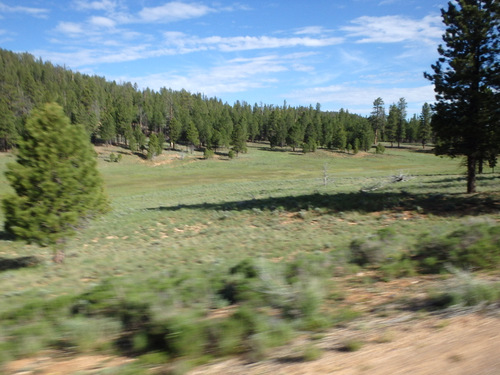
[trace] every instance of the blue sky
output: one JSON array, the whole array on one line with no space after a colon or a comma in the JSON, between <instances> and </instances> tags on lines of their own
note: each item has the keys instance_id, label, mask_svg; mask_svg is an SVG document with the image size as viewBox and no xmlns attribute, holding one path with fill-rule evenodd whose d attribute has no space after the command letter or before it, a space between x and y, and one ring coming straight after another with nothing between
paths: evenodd
<instances>
[{"instance_id":1,"label":"blue sky","mask_svg":"<svg viewBox=\"0 0 500 375\"><path fill-rule=\"evenodd\" d=\"M387 108L403 96L408 103L408 115L419 114L424 102L433 103L434 97L433 86L422 76L438 58L437 50L444 29L439 10L446 5L446 1L426 0L265 0L208 1L114 0L34 0L30 1L0 0L0 47L17 52L28 52L38 57L83 73L105 77L109 80L137 83L141 88L159 89L163 87L215 96L231 104L237 100L255 103L282 105L284 101L293 106L321 103L322 109L335 111L341 108L363 115L369 115L376 97L382 97Z\"/></svg>"}]
</instances>

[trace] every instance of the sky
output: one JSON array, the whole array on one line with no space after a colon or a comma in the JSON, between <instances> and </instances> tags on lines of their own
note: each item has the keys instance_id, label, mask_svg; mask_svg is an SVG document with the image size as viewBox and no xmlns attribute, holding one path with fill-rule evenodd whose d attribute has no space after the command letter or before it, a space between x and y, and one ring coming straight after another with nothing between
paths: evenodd
<instances>
[{"instance_id":1,"label":"sky","mask_svg":"<svg viewBox=\"0 0 500 375\"><path fill-rule=\"evenodd\" d=\"M444 30L440 11L448 2L444 0L220 0L216 1L110 0L0 0L0 48L16 52L28 52L41 59L82 73L104 77L109 81L137 83L139 88L184 90L217 98L232 105L236 101L258 104L302 106L321 104L321 110L336 111L340 109L366 116L372 111L374 99L381 97L387 110L402 97L406 98L408 116L419 115L423 104L435 102L433 87L423 75L438 58L437 47L441 43Z\"/></svg>"}]
</instances>

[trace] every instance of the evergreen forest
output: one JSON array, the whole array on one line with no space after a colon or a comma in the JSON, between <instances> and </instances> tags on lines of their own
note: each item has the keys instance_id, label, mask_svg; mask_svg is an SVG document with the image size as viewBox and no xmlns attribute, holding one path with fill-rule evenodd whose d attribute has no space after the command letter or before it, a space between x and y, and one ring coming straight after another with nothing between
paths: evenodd
<instances>
[{"instance_id":1,"label":"evergreen forest","mask_svg":"<svg viewBox=\"0 0 500 375\"><path fill-rule=\"evenodd\" d=\"M108 81L103 77L86 75L36 58L28 53L15 53L0 48L0 151L6 151L15 146L19 135L23 133L27 117L32 110L49 102L55 102L62 106L71 123L83 125L94 144L115 144L129 147L133 152L146 150L151 158L161 151L165 140L174 148L180 143L192 149L198 148L216 151L222 148L231 148L235 154L246 151L245 141L268 141L271 147L288 147L295 151L314 152L317 147L349 151L368 150L374 142L420 142L424 145L429 141L430 115L426 117L423 109L422 115L406 120L406 102L403 97L396 103L391 104L387 118L382 98L375 99L373 115L366 117L350 113L344 108L337 112L321 111L321 105L302 107L290 107L285 101L282 106L242 102L238 101L231 105L216 97L207 97L202 94L163 88L156 92L148 88L140 90L136 83ZM147 150L152 134L154 142L161 145L156 153Z\"/></svg>"}]
</instances>

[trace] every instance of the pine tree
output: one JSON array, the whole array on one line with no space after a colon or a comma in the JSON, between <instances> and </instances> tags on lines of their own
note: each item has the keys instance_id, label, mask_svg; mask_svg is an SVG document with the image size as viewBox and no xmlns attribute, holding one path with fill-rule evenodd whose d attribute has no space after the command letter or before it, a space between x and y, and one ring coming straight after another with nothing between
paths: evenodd
<instances>
[{"instance_id":1,"label":"pine tree","mask_svg":"<svg viewBox=\"0 0 500 375\"><path fill-rule=\"evenodd\" d=\"M180 138L181 134L181 123L174 117L170 119L169 128L169 136L172 147L174 149L177 142Z\"/></svg>"},{"instance_id":2,"label":"pine tree","mask_svg":"<svg viewBox=\"0 0 500 375\"><path fill-rule=\"evenodd\" d=\"M432 136L431 121L431 108L428 103L424 103L420 117L420 122L418 132L418 136L422 144L422 147L425 148L425 145L430 141Z\"/></svg>"},{"instance_id":3,"label":"pine tree","mask_svg":"<svg viewBox=\"0 0 500 375\"><path fill-rule=\"evenodd\" d=\"M158 154L158 148L159 146L158 139L157 135L153 133L153 134L150 135L148 145L148 150L147 157L150 161L151 160Z\"/></svg>"},{"instance_id":4,"label":"pine tree","mask_svg":"<svg viewBox=\"0 0 500 375\"><path fill-rule=\"evenodd\" d=\"M161 131L158 135L158 144L157 155L159 155L163 153L163 149L165 141L165 137L163 133Z\"/></svg>"},{"instance_id":5,"label":"pine tree","mask_svg":"<svg viewBox=\"0 0 500 375\"><path fill-rule=\"evenodd\" d=\"M398 113L397 123L396 130L396 139L398 143L398 149L405 138L406 136L406 127L407 123L406 119L407 111L406 113L407 104L405 98L400 98L400 99L397 105Z\"/></svg>"},{"instance_id":6,"label":"pine tree","mask_svg":"<svg viewBox=\"0 0 500 375\"><path fill-rule=\"evenodd\" d=\"M388 114L386 126L385 130L385 134L386 140L390 142L392 148L394 142L397 138L396 136L399 116L399 112L398 108L395 104L391 104L389 110L389 114Z\"/></svg>"},{"instance_id":7,"label":"pine tree","mask_svg":"<svg viewBox=\"0 0 500 375\"><path fill-rule=\"evenodd\" d=\"M434 74L424 73L425 77L434 83L437 103L433 106L434 114L431 124L436 136L436 155L446 155L451 157L465 156L467 166L467 193L476 192L476 172L478 164L495 156L500 152L500 87L500 62L498 58L500 54L500 3L496 0L458 0L448 3L448 9L440 11L446 28L443 38L445 45L438 46L438 52L441 56L432 67Z\"/></svg>"},{"instance_id":8,"label":"pine tree","mask_svg":"<svg viewBox=\"0 0 500 375\"><path fill-rule=\"evenodd\" d=\"M28 120L25 129L18 143L17 158L16 162L8 165L6 175L15 193L7 196L2 202L5 215L5 228L6 232L30 243L36 243L42 246L52 246L56 253L54 260L63 261L63 244L68 237L74 234L76 229L93 216L105 212L108 208L108 202L103 190L103 183L97 169L96 158L85 131L81 126L71 125L60 106L53 103L45 105L41 110L34 111Z\"/></svg>"},{"instance_id":9,"label":"pine tree","mask_svg":"<svg viewBox=\"0 0 500 375\"><path fill-rule=\"evenodd\" d=\"M240 152L246 152L247 150L246 144L247 138L247 121L245 116L242 116L238 122L234 127L233 130L231 142L233 151L236 152L237 157Z\"/></svg>"},{"instance_id":10,"label":"pine tree","mask_svg":"<svg viewBox=\"0 0 500 375\"><path fill-rule=\"evenodd\" d=\"M384 130L386 119L384 103L383 99L379 96L373 103L373 108L370 119L374 133L375 138L374 141L375 144L378 144L380 134L384 132Z\"/></svg>"},{"instance_id":11,"label":"pine tree","mask_svg":"<svg viewBox=\"0 0 500 375\"><path fill-rule=\"evenodd\" d=\"M199 139L199 134L197 129L193 121L189 119L189 122L186 133L186 138L190 146L198 146L200 142Z\"/></svg>"}]
</instances>

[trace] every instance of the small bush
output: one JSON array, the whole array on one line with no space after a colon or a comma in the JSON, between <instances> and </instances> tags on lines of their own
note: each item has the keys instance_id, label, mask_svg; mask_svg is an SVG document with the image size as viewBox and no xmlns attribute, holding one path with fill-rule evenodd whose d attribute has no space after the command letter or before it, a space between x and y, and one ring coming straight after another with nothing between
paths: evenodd
<instances>
[{"instance_id":1,"label":"small bush","mask_svg":"<svg viewBox=\"0 0 500 375\"><path fill-rule=\"evenodd\" d=\"M208 354L223 356L242 353L244 351L243 340L246 334L246 328L235 319L223 319L221 320L212 320L208 321L205 330L207 341L207 345L206 350Z\"/></svg>"},{"instance_id":2,"label":"small bush","mask_svg":"<svg viewBox=\"0 0 500 375\"><path fill-rule=\"evenodd\" d=\"M344 342L343 343L340 349L342 351L348 352L352 352L357 351L361 349L363 345L363 342L357 339L349 339Z\"/></svg>"},{"instance_id":3,"label":"small bush","mask_svg":"<svg viewBox=\"0 0 500 375\"><path fill-rule=\"evenodd\" d=\"M382 275L383 279L387 281L392 279L397 278L412 276L416 275L416 272L414 264L408 257L403 256L400 258L388 263L382 265L379 269Z\"/></svg>"},{"instance_id":4,"label":"small bush","mask_svg":"<svg viewBox=\"0 0 500 375\"><path fill-rule=\"evenodd\" d=\"M464 225L450 233L444 235L432 236L425 236L416 246L416 251L413 257L417 262L421 272L428 273L439 273L445 271L447 265L464 269L478 270L479 269L492 269L497 267L500 263L500 225L485 222L468 225Z\"/></svg>"},{"instance_id":5,"label":"small bush","mask_svg":"<svg viewBox=\"0 0 500 375\"><path fill-rule=\"evenodd\" d=\"M447 282L443 287L444 291L430 296L430 300L432 305L439 308L445 308L456 305L469 306L475 306L481 304L487 304L500 302L500 283L492 283L476 279L468 273L461 271L454 271L456 276L449 283L454 286L452 288Z\"/></svg>"},{"instance_id":6,"label":"small bush","mask_svg":"<svg viewBox=\"0 0 500 375\"><path fill-rule=\"evenodd\" d=\"M395 233L393 229L385 228L366 238L360 238L352 240L349 248L350 252L350 262L363 266L370 265L379 265L385 262L390 261L389 257L394 253L395 242Z\"/></svg>"},{"instance_id":7,"label":"small bush","mask_svg":"<svg viewBox=\"0 0 500 375\"><path fill-rule=\"evenodd\" d=\"M376 147L376 154L383 154L385 151L385 146L380 143L378 143Z\"/></svg>"},{"instance_id":8,"label":"small bush","mask_svg":"<svg viewBox=\"0 0 500 375\"><path fill-rule=\"evenodd\" d=\"M313 361L319 359L322 355L322 351L317 346L310 344L308 344L303 348L303 352L302 356L304 361Z\"/></svg>"},{"instance_id":9,"label":"small bush","mask_svg":"<svg viewBox=\"0 0 500 375\"><path fill-rule=\"evenodd\" d=\"M60 323L59 329L61 332L61 344L64 344L65 349L70 347L79 352L87 352L98 349L103 348L112 338L117 337L120 332L121 326L119 322L108 318L92 318L77 317L64 320Z\"/></svg>"},{"instance_id":10,"label":"small bush","mask_svg":"<svg viewBox=\"0 0 500 375\"><path fill-rule=\"evenodd\" d=\"M207 148L204 151L204 159L210 159L214 158L215 154L216 153L212 150Z\"/></svg>"},{"instance_id":11,"label":"small bush","mask_svg":"<svg viewBox=\"0 0 500 375\"><path fill-rule=\"evenodd\" d=\"M230 159L234 159L236 155L236 154L233 150L229 150L228 154L228 158Z\"/></svg>"},{"instance_id":12,"label":"small bush","mask_svg":"<svg viewBox=\"0 0 500 375\"><path fill-rule=\"evenodd\" d=\"M109 161L112 162L120 162L122 159L122 154L115 154L112 152L109 156Z\"/></svg>"}]
</instances>

